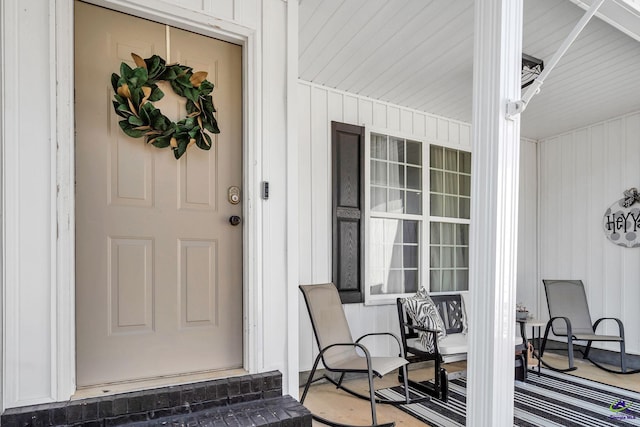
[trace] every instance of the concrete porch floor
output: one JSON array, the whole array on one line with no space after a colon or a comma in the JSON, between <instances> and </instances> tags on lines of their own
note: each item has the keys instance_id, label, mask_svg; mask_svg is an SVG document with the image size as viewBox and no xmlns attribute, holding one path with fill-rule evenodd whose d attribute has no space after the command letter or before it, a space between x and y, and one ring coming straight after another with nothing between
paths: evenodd
<instances>
[{"instance_id":1,"label":"concrete porch floor","mask_svg":"<svg viewBox=\"0 0 640 427\"><path fill-rule=\"evenodd\" d=\"M311 386L304 405L313 413L337 422L361 425L368 425L371 421L369 402L351 396L343 391L337 389L330 383L319 382ZM640 392L640 374L626 375L618 375L609 373L597 368L589 362L576 357L575 362L578 369L569 374L635 391ZM425 424L391 405L376 405L379 423L395 421L397 426L424 426ZM421 381L431 379L433 375L433 368L426 367L410 371L411 379ZM545 353L544 360L552 366L561 367L567 364L566 356L552 353ZM376 379L375 384L376 389L398 385L397 375L389 374L381 379ZM355 390L367 392L367 378L350 380L348 385ZM466 369L466 362L457 362L444 365L449 373ZM323 425L314 421L313 426L321 426ZM304 383L300 389L300 397L304 388ZM536 375L530 369L529 375Z\"/></svg>"}]
</instances>

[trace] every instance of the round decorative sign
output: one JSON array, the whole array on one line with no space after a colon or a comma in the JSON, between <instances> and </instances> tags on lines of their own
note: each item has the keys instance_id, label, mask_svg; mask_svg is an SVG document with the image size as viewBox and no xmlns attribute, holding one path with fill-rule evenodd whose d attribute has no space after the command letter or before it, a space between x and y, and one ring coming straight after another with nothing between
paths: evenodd
<instances>
[{"instance_id":1,"label":"round decorative sign","mask_svg":"<svg viewBox=\"0 0 640 427\"><path fill-rule=\"evenodd\" d=\"M213 144L211 138L204 130L216 134L220 132L214 115L216 111L213 105L211 93L215 86L206 79L207 73L203 71L193 72L191 67L178 64L166 64L165 60L157 55L144 59L133 52L131 55L137 67L133 69L123 62L120 68L120 75L113 73L111 79L112 86L115 93L113 104L116 114L123 118L119 124L124 133L133 138L145 137L147 143L160 148L170 147L176 159L180 158L189 146L195 145L204 150L209 150ZM164 94L156 84L161 81L169 82L173 92L186 99L187 117L177 122L173 122L154 107L153 102L162 99Z\"/></svg>"},{"instance_id":2,"label":"round decorative sign","mask_svg":"<svg viewBox=\"0 0 640 427\"><path fill-rule=\"evenodd\" d=\"M640 247L640 204L635 203L640 200L640 193L634 188L624 192L625 197L617 201L606 210L603 219L603 225L606 236L613 243L622 247L631 248Z\"/></svg>"}]
</instances>

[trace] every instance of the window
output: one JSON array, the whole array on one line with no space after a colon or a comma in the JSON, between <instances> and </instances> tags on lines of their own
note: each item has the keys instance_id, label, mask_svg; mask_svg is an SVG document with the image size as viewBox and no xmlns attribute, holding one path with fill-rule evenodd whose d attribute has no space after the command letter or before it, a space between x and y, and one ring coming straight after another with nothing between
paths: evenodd
<instances>
[{"instance_id":1,"label":"window","mask_svg":"<svg viewBox=\"0 0 640 427\"><path fill-rule=\"evenodd\" d=\"M469 234L469 225L431 221L430 226L430 292L439 292L462 291L468 290Z\"/></svg>"},{"instance_id":2,"label":"window","mask_svg":"<svg viewBox=\"0 0 640 427\"><path fill-rule=\"evenodd\" d=\"M471 185L471 153L433 145L430 148L430 249L430 292L439 292L468 291L470 201Z\"/></svg>"},{"instance_id":3,"label":"window","mask_svg":"<svg viewBox=\"0 0 640 427\"><path fill-rule=\"evenodd\" d=\"M376 134L371 134L370 143L370 184L369 259L369 294L373 297L417 292L420 282L421 235L423 224L423 178L422 143L405 139Z\"/></svg>"},{"instance_id":4,"label":"window","mask_svg":"<svg viewBox=\"0 0 640 427\"><path fill-rule=\"evenodd\" d=\"M371 132L368 157L369 170L368 189L368 217L367 302L386 301L399 295L415 293L420 286L427 285L432 292L468 291L469 269L469 241L471 166L471 153L408 139Z\"/></svg>"}]
</instances>

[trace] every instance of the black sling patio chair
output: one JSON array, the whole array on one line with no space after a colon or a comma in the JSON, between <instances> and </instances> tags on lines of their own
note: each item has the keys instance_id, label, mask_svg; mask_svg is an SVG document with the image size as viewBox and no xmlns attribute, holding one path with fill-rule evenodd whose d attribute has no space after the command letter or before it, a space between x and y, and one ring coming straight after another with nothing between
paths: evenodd
<instances>
[{"instance_id":1,"label":"black sling patio chair","mask_svg":"<svg viewBox=\"0 0 640 427\"><path fill-rule=\"evenodd\" d=\"M640 370L627 370L626 361L624 328L622 322L616 318L606 317L598 319L595 323L592 323L582 280L543 280L547 301L550 319L547 323L540 351L540 361L550 369L562 372L572 371L577 369L574 364L574 353L573 342L578 341L587 341L583 357L599 368L612 373L623 374L631 374L640 372ZM568 360L568 368L562 369L551 367L542 359L550 330L556 335L567 338ZM592 342L618 342L620 346L620 371L610 369L589 358ZM618 326L618 335L603 335L596 332L599 325L603 320L614 320Z\"/></svg>"},{"instance_id":2,"label":"black sling patio chair","mask_svg":"<svg viewBox=\"0 0 640 427\"><path fill-rule=\"evenodd\" d=\"M402 347L398 338L392 333L375 333L367 334L354 341L351 334L337 289L333 283L312 285L300 285L299 287L304 297L318 346L319 353L315 360L300 401L303 404L312 383L324 379L353 396L370 401L372 421L371 426L389 427L394 426L396 422L377 424L376 403L398 405L422 402L429 399L429 397L410 398L406 369L407 361L404 357ZM404 368L404 382L405 398L401 400L392 400L377 398L375 394L374 383L374 375L380 377L399 368ZM361 343L362 339L375 335L388 335L394 338L398 345L400 356L372 357L366 346ZM369 396L365 395L350 389L343 384L345 373L358 373L367 375L369 386ZM337 381L324 373L322 377L314 379L314 374L321 359L326 372L338 373L340 377ZM314 419L326 425L341 427L347 425L331 421L313 414Z\"/></svg>"}]
</instances>

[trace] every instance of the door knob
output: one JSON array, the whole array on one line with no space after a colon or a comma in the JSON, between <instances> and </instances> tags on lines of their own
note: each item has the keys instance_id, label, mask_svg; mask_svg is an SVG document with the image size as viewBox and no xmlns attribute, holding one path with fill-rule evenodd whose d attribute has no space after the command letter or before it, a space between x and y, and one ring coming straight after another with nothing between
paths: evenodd
<instances>
[{"instance_id":1,"label":"door knob","mask_svg":"<svg viewBox=\"0 0 640 427\"><path fill-rule=\"evenodd\" d=\"M232 226L236 226L240 224L241 220L242 219L238 216L234 215L229 218L229 222Z\"/></svg>"}]
</instances>

